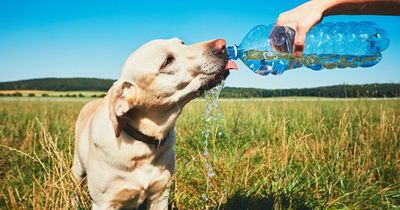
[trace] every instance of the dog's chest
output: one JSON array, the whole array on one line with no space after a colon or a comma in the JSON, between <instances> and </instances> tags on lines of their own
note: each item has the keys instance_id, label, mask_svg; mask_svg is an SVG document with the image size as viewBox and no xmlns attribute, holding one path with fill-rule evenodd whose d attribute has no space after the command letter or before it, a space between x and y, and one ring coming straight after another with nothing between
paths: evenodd
<instances>
[{"instance_id":1,"label":"dog's chest","mask_svg":"<svg viewBox=\"0 0 400 210\"><path fill-rule=\"evenodd\" d=\"M157 149L153 146L144 143L139 141L126 141L119 139L114 139L111 141L93 136L93 148L94 152L90 171L95 171L98 173L90 173L92 180L103 180L95 183L98 186L93 186L99 194L102 200L108 200L111 206L122 207L118 205L124 204L124 207L134 207L144 201L148 196L164 191L167 187L169 181L174 169L174 156L173 147L174 139L172 139L161 147Z\"/></svg>"},{"instance_id":2,"label":"dog's chest","mask_svg":"<svg viewBox=\"0 0 400 210\"><path fill-rule=\"evenodd\" d=\"M156 148L152 145L148 145L140 141L130 142L123 141L116 144L99 144L94 141L95 147L99 156L111 169L115 173L126 181L132 183L139 181L143 184L143 188L146 189L151 185L154 180L163 175L165 171L173 172L174 158L173 148L164 146L165 147Z\"/></svg>"},{"instance_id":3,"label":"dog's chest","mask_svg":"<svg viewBox=\"0 0 400 210\"><path fill-rule=\"evenodd\" d=\"M146 162L151 162L156 156L155 152L155 148L152 148L151 146L139 141L128 141L123 138L117 139L108 139L101 136L93 136L93 144L95 153L99 156L106 162L115 167L132 171L140 164Z\"/></svg>"},{"instance_id":4,"label":"dog's chest","mask_svg":"<svg viewBox=\"0 0 400 210\"><path fill-rule=\"evenodd\" d=\"M161 155L154 155L154 153L135 153L134 155L123 149L112 155L112 160L106 159L106 165L100 164L103 165L102 170L95 170L102 173L90 174L96 180L104 180L101 182L97 182L97 192L100 192L103 201L107 201L109 205L118 208L134 208L145 200L149 196L162 192L166 189L173 171L173 152L171 153L166 152ZM107 153L102 157L106 157L110 158Z\"/></svg>"},{"instance_id":5,"label":"dog's chest","mask_svg":"<svg viewBox=\"0 0 400 210\"><path fill-rule=\"evenodd\" d=\"M140 166L133 171L129 173L122 171L116 172L116 175L109 184L111 184L106 188L111 189L109 192L106 192L106 197L111 198L109 201L110 205L120 208L135 208L139 205L149 196L154 194L159 193L165 190L168 184L171 175L167 170L163 170L153 165L146 164Z\"/></svg>"}]
</instances>

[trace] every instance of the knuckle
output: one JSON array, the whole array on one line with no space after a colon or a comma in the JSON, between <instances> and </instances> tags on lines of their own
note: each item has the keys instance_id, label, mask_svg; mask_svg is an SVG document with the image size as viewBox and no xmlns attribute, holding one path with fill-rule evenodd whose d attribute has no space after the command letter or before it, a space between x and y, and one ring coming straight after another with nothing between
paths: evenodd
<instances>
[{"instance_id":1,"label":"knuckle","mask_svg":"<svg viewBox=\"0 0 400 210\"><path fill-rule=\"evenodd\" d=\"M304 41L300 40L296 40L295 43L295 45L299 47L304 46Z\"/></svg>"},{"instance_id":2,"label":"knuckle","mask_svg":"<svg viewBox=\"0 0 400 210\"><path fill-rule=\"evenodd\" d=\"M281 23L287 21L287 17L286 12L282 12L284 13L280 13L277 19L277 23Z\"/></svg>"},{"instance_id":3,"label":"knuckle","mask_svg":"<svg viewBox=\"0 0 400 210\"><path fill-rule=\"evenodd\" d=\"M297 30L300 31L307 31L308 27L308 25L303 23L299 23L297 26Z\"/></svg>"}]
</instances>

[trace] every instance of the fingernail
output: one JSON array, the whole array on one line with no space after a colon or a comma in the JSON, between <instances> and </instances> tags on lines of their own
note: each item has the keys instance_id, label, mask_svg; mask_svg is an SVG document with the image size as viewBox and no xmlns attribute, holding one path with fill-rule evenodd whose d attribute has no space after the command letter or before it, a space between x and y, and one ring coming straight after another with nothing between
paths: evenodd
<instances>
[{"instance_id":1,"label":"fingernail","mask_svg":"<svg viewBox=\"0 0 400 210\"><path fill-rule=\"evenodd\" d=\"M304 45L299 45L295 44L295 46L294 53L296 57L300 57L301 56L304 49Z\"/></svg>"}]
</instances>

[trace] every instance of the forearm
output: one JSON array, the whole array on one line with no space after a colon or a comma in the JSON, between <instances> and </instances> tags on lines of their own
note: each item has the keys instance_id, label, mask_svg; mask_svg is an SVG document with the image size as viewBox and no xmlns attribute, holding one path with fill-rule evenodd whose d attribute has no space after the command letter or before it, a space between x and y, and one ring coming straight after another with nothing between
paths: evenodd
<instances>
[{"instance_id":1,"label":"forearm","mask_svg":"<svg viewBox=\"0 0 400 210\"><path fill-rule=\"evenodd\" d=\"M344 14L351 15L363 14L374 15L400 15L400 0L315 0L311 2L314 2L320 5L323 9L323 16L336 15Z\"/></svg>"}]
</instances>

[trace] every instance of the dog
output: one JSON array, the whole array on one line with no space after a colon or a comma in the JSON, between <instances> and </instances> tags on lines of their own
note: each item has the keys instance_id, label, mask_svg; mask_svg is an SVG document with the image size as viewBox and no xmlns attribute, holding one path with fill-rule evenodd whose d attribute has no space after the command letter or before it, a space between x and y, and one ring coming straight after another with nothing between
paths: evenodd
<instances>
[{"instance_id":1,"label":"dog","mask_svg":"<svg viewBox=\"0 0 400 210\"><path fill-rule=\"evenodd\" d=\"M199 96L205 91L215 86L228 76L230 68L236 67L228 58L225 46L225 41L221 39L188 45L184 44L180 39L174 38L166 40L156 40L148 42L130 55L124 64L119 78L111 87L104 98L89 102L82 109L76 122L75 135L75 150L72 171L76 179L80 182L86 175L89 193L93 202L93 209L129 209L136 208L146 200L146 209L168 209L168 203L169 183L175 167L175 159L174 148L175 138L174 125L185 104Z\"/></svg>"}]
</instances>

